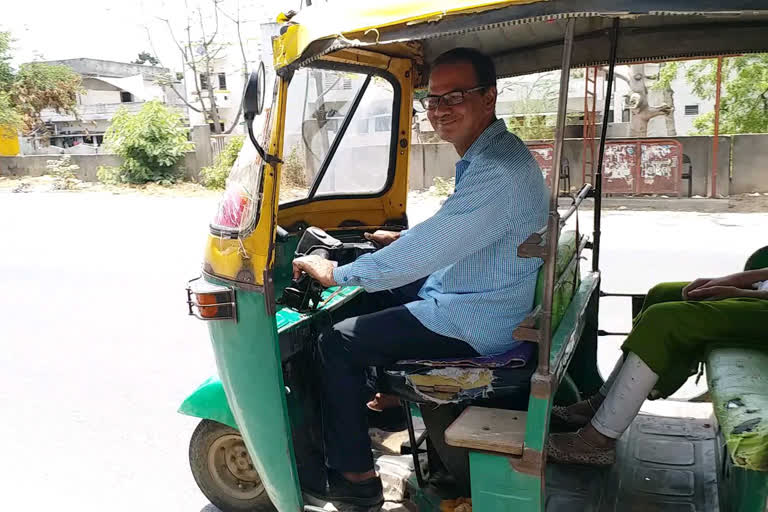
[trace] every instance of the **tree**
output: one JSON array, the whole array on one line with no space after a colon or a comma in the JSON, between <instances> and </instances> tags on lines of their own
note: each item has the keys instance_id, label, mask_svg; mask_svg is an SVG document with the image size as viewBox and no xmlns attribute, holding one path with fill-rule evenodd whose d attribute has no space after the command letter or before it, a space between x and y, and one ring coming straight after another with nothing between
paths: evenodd
<instances>
[{"instance_id":1,"label":"tree","mask_svg":"<svg viewBox=\"0 0 768 512\"><path fill-rule=\"evenodd\" d=\"M80 76L69 68L61 65L52 65L36 62L22 65L14 78L9 91L10 100L16 111L21 115L23 122L23 129L27 132L32 132L43 127L43 122L40 115L44 109L51 109L76 115L77 96L82 90Z\"/></svg>"},{"instance_id":2,"label":"tree","mask_svg":"<svg viewBox=\"0 0 768 512\"><path fill-rule=\"evenodd\" d=\"M655 80L659 76L650 76L645 74L644 64L635 64L630 66L630 74L627 76L619 73L615 73L616 78L623 80L629 85L631 92L629 99L629 105L631 114L630 129L629 137L646 137L648 123L651 119L660 115L666 115L670 116L674 110L672 106L665 103L657 106L651 106L648 101L648 88L646 84L647 79Z\"/></svg>"},{"instance_id":3,"label":"tree","mask_svg":"<svg viewBox=\"0 0 768 512\"><path fill-rule=\"evenodd\" d=\"M236 116L229 127L223 130L213 82L214 63L232 43L224 39L220 16L228 20L235 25L237 42L242 60L243 85L247 83L248 73L248 62L241 32L242 21L238 5L234 15L229 13L221 6L221 0L210 0L210 12L205 13L199 4L194 10L186 9L186 17L182 31L184 35L183 40L177 37L170 19L166 18L158 18L166 27L179 52L184 67L189 70L194 78L193 87L199 101L191 101L172 87L174 91L191 110L201 113L211 126L214 133L231 133L238 124L242 106L236 110ZM147 28L148 37L152 46L151 33Z\"/></svg>"},{"instance_id":4,"label":"tree","mask_svg":"<svg viewBox=\"0 0 768 512\"><path fill-rule=\"evenodd\" d=\"M161 61L148 52L143 51L138 53L138 57L135 61L131 62L135 64L143 65L148 62L150 65L155 66Z\"/></svg>"},{"instance_id":5,"label":"tree","mask_svg":"<svg viewBox=\"0 0 768 512\"><path fill-rule=\"evenodd\" d=\"M553 112L557 112L559 89L559 73L555 72L536 74L533 82L526 78L518 79L507 79L500 81L498 89L500 97L508 89L512 94L512 110L515 116L508 119L506 128L523 140L547 140L554 139L557 119ZM577 79L584 79L584 70L580 69L571 70L570 77L571 84ZM567 114L566 124L574 121L575 114Z\"/></svg>"},{"instance_id":6,"label":"tree","mask_svg":"<svg viewBox=\"0 0 768 512\"><path fill-rule=\"evenodd\" d=\"M65 66L47 64L39 62L23 64L16 73L11 66L11 36L9 32L0 32L0 127L6 132L14 133L19 130L31 132L44 128L40 115L44 109L53 109L59 112L76 114L77 95L82 90L80 76Z\"/></svg>"},{"instance_id":7,"label":"tree","mask_svg":"<svg viewBox=\"0 0 768 512\"><path fill-rule=\"evenodd\" d=\"M11 34L8 32L0 32L0 90L4 90L9 85L13 79L13 71L10 62L12 57L10 52L11 46Z\"/></svg>"},{"instance_id":8,"label":"tree","mask_svg":"<svg viewBox=\"0 0 768 512\"><path fill-rule=\"evenodd\" d=\"M138 113L132 114L122 107L118 110L105 134L105 146L123 158L123 163L120 169L120 180L131 183L145 183L149 181L172 182L176 177L176 166L183 157L185 152L192 149L193 145L187 140L188 132L180 115L170 110L159 101L149 101L144 104Z\"/></svg>"},{"instance_id":9,"label":"tree","mask_svg":"<svg viewBox=\"0 0 768 512\"><path fill-rule=\"evenodd\" d=\"M674 92L671 87L672 81L676 79L678 75L681 63L677 61L661 63L657 81L652 85L652 89L662 91L664 104L670 106L670 111L665 116L667 135L671 137L677 136L675 120L673 113L675 109L674 98Z\"/></svg>"},{"instance_id":10,"label":"tree","mask_svg":"<svg viewBox=\"0 0 768 512\"><path fill-rule=\"evenodd\" d=\"M722 88L720 110L720 133L729 134L752 133L768 133L768 54L754 54L735 57L724 57L722 64ZM716 92L717 59L707 59L690 64L686 70L686 78L692 86L694 94L703 99L713 100ZM714 133L714 111L700 115L693 124L700 134L710 135Z\"/></svg>"}]
</instances>

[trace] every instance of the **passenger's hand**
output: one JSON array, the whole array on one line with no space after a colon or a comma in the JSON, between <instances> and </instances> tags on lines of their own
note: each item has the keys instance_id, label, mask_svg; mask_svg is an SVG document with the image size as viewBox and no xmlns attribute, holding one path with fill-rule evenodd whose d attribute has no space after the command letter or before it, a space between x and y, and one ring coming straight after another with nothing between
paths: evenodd
<instances>
[{"instance_id":1,"label":"passenger's hand","mask_svg":"<svg viewBox=\"0 0 768 512\"><path fill-rule=\"evenodd\" d=\"M311 277L318 281L322 286L327 287L336 286L337 284L333 276L333 271L336 265L331 261L316 255L301 256L293 260L293 276L295 280L300 277L302 271L307 273Z\"/></svg>"},{"instance_id":2,"label":"passenger's hand","mask_svg":"<svg viewBox=\"0 0 768 512\"><path fill-rule=\"evenodd\" d=\"M690 300L690 293L695 290L710 283L714 278L700 278L693 281L683 288L682 292L682 296L683 300Z\"/></svg>"},{"instance_id":3,"label":"passenger's hand","mask_svg":"<svg viewBox=\"0 0 768 512\"><path fill-rule=\"evenodd\" d=\"M372 241L384 247L389 245L400 238L400 232L396 232L384 230L378 230L373 233L364 233L364 236L367 240Z\"/></svg>"},{"instance_id":4,"label":"passenger's hand","mask_svg":"<svg viewBox=\"0 0 768 512\"><path fill-rule=\"evenodd\" d=\"M711 287L729 287L744 290L751 290L753 284L756 280L752 273L748 272L740 272L717 278L700 278L692 282L683 289L683 300L695 300L701 296L692 295L692 292L700 288Z\"/></svg>"},{"instance_id":5,"label":"passenger's hand","mask_svg":"<svg viewBox=\"0 0 768 512\"><path fill-rule=\"evenodd\" d=\"M729 298L748 296L748 291L734 286L710 285L705 285L692 290L688 294L688 300L719 300Z\"/></svg>"}]
</instances>

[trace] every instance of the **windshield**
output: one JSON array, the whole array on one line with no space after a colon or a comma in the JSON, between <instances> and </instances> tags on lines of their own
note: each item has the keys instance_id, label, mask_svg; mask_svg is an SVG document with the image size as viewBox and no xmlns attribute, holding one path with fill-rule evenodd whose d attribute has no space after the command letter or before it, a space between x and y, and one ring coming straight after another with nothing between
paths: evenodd
<instances>
[{"instance_id":1,"label":"windshield","mask_svg":"<svg viewBox=\"0 0 768 512\"><path fill-rule=\"evenodd\" d=\"M395 95L393 86L387 79L362 72L304 68L297 71L289 84L285 128L284 161L279 202L284 203L315 197L359 194L366 195L380 193L386 186L390 162Z\"/></svg>"},{"instance_id":2,"label":"windshield","mask_svg":"<svg viewBox=\"0 0 768 512\"><path fill-rule=\"evenodd\" d=\"M233 165L226 182L226 188L220 200L211 226L214 230L222 232L239 233L245 232L254 225L261 199L261 181L263 166L263 162L255 147L246 137L241 149ZM266 147L271 117L271 108L265 108L263 114L257 117L254 123L254 135L262 147Z\"/></svg>"}]
</instances>

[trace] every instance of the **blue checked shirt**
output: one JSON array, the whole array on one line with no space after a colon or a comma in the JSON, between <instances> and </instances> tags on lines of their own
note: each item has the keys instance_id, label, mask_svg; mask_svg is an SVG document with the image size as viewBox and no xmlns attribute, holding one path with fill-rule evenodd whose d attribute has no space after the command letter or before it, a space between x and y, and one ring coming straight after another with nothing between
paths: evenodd
<instances>
[{"instance_id":1,"label":"blue checked shirt","mask_svg":"<svg viewBox=\"0 0 768 512\"><path fill-rule=\"evenodd\" d=\"M513 331L532 308L540 258L517 258L517 247L532 233L545 225L548 211L548 190L539 167L523 142L507 130L503 120L496 120L479 136L456 165L455 192L432 217L408 230L395 242L376 252L362 256L354 262L334 269L334 278L340 285L359 285L369 292L397 288L429 275L419 293L420 300L405 305L424 326L436 333L465 341L482 355L504 352L514 344Z\"/></svg>"}]
</instances>

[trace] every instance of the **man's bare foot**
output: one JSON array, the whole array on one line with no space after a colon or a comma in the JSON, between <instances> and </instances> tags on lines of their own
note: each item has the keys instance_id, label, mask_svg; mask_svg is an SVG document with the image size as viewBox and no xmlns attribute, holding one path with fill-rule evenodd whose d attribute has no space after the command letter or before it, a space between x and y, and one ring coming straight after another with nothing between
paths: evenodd
<instances>
[{"instance_id":1,"label":"man's bare foot","mask_svg":"<svg viewBox=\"0 0 768 512\"><path fill-rule=\"evenodd\" d=\"M384 394L380 393L376 393L374 399L367 403L367 407L372 410L380 412L386 409L400 407L401 405L400 399L397 396Z\"/></svg>"}]
</instances>

